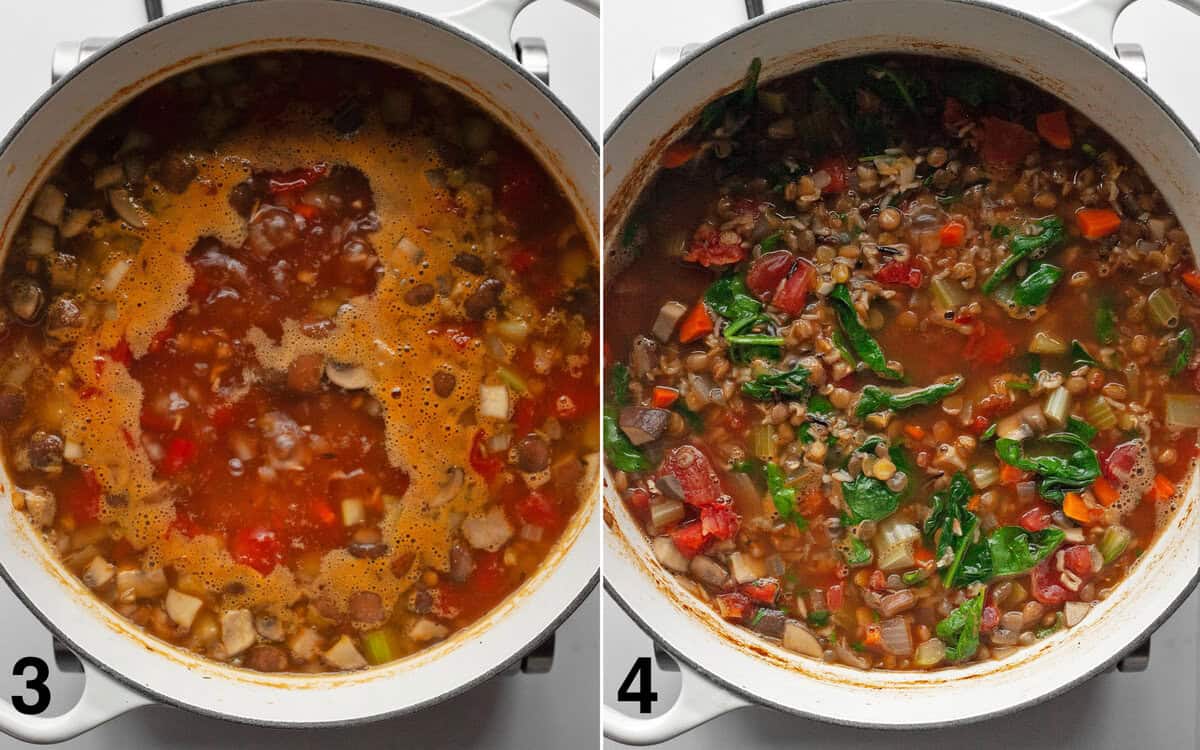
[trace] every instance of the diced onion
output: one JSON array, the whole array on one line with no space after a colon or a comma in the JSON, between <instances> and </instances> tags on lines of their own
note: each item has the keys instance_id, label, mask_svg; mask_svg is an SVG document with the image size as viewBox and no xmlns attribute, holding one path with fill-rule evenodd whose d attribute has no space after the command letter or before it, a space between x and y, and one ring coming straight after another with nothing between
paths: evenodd
<instances>
[{"instance_id":1,"label":"diced onion","mask_svg":"<svg viewBox=\"0 0 1200 750\"><path fill-rule=\"evenodd\" d=\"M527 322L521 319L506 319L496 323L496 332L499 337L510 343L519 344L524 342L527 338L529 331L529 326Z\"/></svg>"},{"instance_id":2,"label":"diced onion","mask_svg":"<svg viewBox=\"0 0 1200 750\"><path fill-rule=\"evenodd\" d=\"M895 617L880 622L881 645L885 651L893 655L903 657L913 655L913 647L911 633L908 620L903 617Z\"/></svg>"},{"instance_id":3,"label":"diced onion","mask_svg":"<svg viewBox=\"0 0 1200 750\"><path fill-rule=\"evenodd\" d=\"M651 546L657 560L668 569L680 573L687 572L689 565L689 561L678 549L671 538L666 536L657 536L652 541Z\"/></svg>"},{"instance_id":4,"label":"diced onion","mask_svg":"<svg viewBox=\"0 0 1200 750\"><path fill-rule=\"evenodd\" d=\"M104 292L110 293L115 290L130 268L132 264L132 259L126 258L115 263L106 273L101 283L101 287Z\"/></svg>"},{"instance_id":5,"label":"diced onion","mask_svg":"<svg viewBox=\"0 0 1200 750\"><path fill-rule=\"evenodd\" d=\"M736 581L740 584L749 583L763 577L766 573L764 561L745 552L734 552L730 557L730 571Z\"/></svg>"},{"instance_id":6,"label":"diced onion","mask_svg":"<svg viewBox=\"0 0 1200 750\"><path fill-rule=\"evenodd\" d=\"M1200 396L1183 394L1166 394L1165 401L1164 420L1168 428L1173 429L1200 427Z\"/></svg>"},{"instance_id":7,"label":"diced onion","mask_svg":"<svg viewBox=\"0 0 1200 750\"><path fill-rule=\"evenodd\" d=\"M365 507L363 501L357 498L346 498L341 501L341 512L343 525L347 527L357 525L365 520Z\"/></svg>"},{"instance_id":8,"label":"diced onion","mask_svg":"<svg viewBox=\"0 0 1200 750\"><path fill-rule=\"evenodd\" d=\"M651 504L650 509L652 529L656 532L660 532L683 519L685 510L683 503L677 500L668 500L664 499Z\"/></svg>"},{"instance_id":9,"label":"diced onion","mask_svg":"<svg viewBox=\"0 0 1200 750\"><path fill-rule=\"evenodd\" d=\"M913 662L915 666L925 668L935 666L940 663L945 658L946 650L945 644L936 637L922 643L916 647Z\"/></svg>"},{"instance_id":10,"label":"diced onion","mask_svg":"<svg viewBox=\"0 0 1200 750\"><path fill-rule=\"evenodd\" d=\"M30 231L30 242L28 254L35 257L45 257L51 255L54 251L56 229L43 223L33 222Z\"/></svg>"},{"instance_id":11,"label":"diced onion","mask_svg":"<svg viewBox=\"0 0 1200 750\"><path fill-rule=\"evenodd\" d=\"M913 556L913 544L921 535L916 526L900 521L894 517L885 520L879 524L873 539L878 569L889 571L910 568L915 564Z\"/></svg>"},{"instance_id":12,"label":"diced onion","mask_svg":"<svg viewBox=\"0 0 1200 750\"><path fill-rule=\"evenodd\" d=\"M52 184L46 184L39 193L31 209L32 215L52 226L57 226L62 219L66 202L66 197L62 190Z\"/></svg>"},{"instance_id":13,"label":"diced onion","mask_svg":"<svg viewBox=\"0 0 1200 750\"><path fill-rule=\"evenodd\" d=\"M971 480L977 489L983 490L997 483L1000 477L1000 469L994 464L988 463L974 466L970 471Z\"/></svg>"},{"instance_id":14,"label":"diced onion","mask_svg":"<svg viewBox=\"0 0 1200 750\"><path fill-rule=\"evenodd\" d=\"M482 416L487 418L507 420L509 416L509 403L508 388L504 385L492 385L482 384L480 388L480 402L479 409Z\"/></svg>"},{"instance_id":15,"label":"diced onion","mask_svg":"<svg viewBox=\"0 0 1200 750\"><path fill-rule=\"evenodd\" d=\"M146 224L141 214L141 210L130 193L124 189L112 189L108 194L110 204L117 216L131 227L136 228L144 228Z\"/></svg>"}]
</instances>

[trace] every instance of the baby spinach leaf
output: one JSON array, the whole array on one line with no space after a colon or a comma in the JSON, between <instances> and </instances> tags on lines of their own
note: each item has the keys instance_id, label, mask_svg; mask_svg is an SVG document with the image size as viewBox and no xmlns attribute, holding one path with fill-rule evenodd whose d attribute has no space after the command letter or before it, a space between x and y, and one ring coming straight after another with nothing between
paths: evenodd
<instances>
[{"instance_id":1,"label":"baby spinach leaf","mask_svg":"<svg viewBox=\"0 0 1200 750\"><path fill-rule=\"evenodd\" d=\"M933 494L931 501L931 512L925 521L922 530L927 545L936 551L936 557L941 558L950 549L957 549L959 545L955 537L960 541L964 538L968 523L975 515L965 508L973 492L973 488L964 472L958 472L952 477L950 485L946 488Z\"/></svg>"},{"instance_id":2,"label":"baby spinach leaf","mask_svg":"<svg viewBox=\"0 0 1200 750\"><path fill-rule=\"evenodd\" d=\"M946 658L953 662L963 661L974 655L978 648L980 639L979 635L985 592L981 591L977 596L965 602L954 610L936 626L936 634L946 645Z\"/></svg>"},{"instance_id":3,"label":"baby spinach leaf","mask_svg":"<svg viewBox=\"0 0 1200 750\"><path fill-rule=\"evenodd\" d=\"M797 367L789 372L771 373L759 375L753 380L742 385L742 392L747 396L758 401L794 399L802 399L807 396L812 387L809 382L810 372L806 368Z\"/></svg>"},{"instance_id":4,"label":"baby spinach leaf","mask_svg":"<svg viewBox=\"0 0 1200 750\"><path fill-rule=\"evenodd\" d=\"M680 400L674 403L671 407L672 410L678 413L684 418L692 432L699 433L703 432L705 428L704 416L696 412L691 409Z\"/></svg>"},{"instance_id":5,"label":"baby spinach leaf","mask_svg":"<svg viewBox=\"0 0 1200 750\"><path fill-rule=\"evenodd\" d=\"M1000 239L1011 234L1011 229L1003 224L995 224L991 230L991 237L994 239Z\"/></svg>"},{"instance_id":6,"label":"baby spinach leaf","mask_svg":"<svg viewBox=\"0 0 1200 750\"><path fill-rule=\"evenodd\" d=\"M888 367L887 360L879 345L859 320L857 312L850 297L849 291L845 284L837 284L830 295L842 330L855 353L875 374L884 379L899 380L903 377L900 373Z\"/></svg>"},{"instance_id":7,"label":"baby spinach leaf","mask_svg":"<svg viewBox=\"0 0 1200 750\"><path fill-rule=\"evenodd\" d=\"M1100 467L1096 453L1081 436L1072 432L1061 432L1045 436L1033 442L1038 446L1052 449L1061 446L1070 452L1066 457L1049 453L1043 455L1025 456L1022 442L1002 437L996 441L996 451L1001 460L1017 468L1040 475L1039 492L1045 498L1061 503L1066 492L1083 489L1091 485L1100 475Z\"/></svg>"},{"instance_id":8,"label":"baby spinach leaf","mask_svg":"<svg viewBox=\"0 0 1200 750\"><path fill-rule=\"evenodd\" d=\"M1018 305L1027 306L1039 306L1047 302L1055 287L1064 275L1063 268L1047 263L1042 263L1017 283L1014 293L1013 298Z\"/></svg>"},{"instance_id":9,"label":"baby spinach leaf","mask_svg":"<svg viewBox=\"0 0 1200 750\"><path fill-rule=\"evenodd\" d=\"M637 472L644 471L649 468L649 463L640 450L636 448L620 428L616 414L613 410L607 410L602 419L603 425L603 441L606 455L610 463L619 470L627 472Z\"/></svg>"},{"instance_id":10,"label":"baby spinach leaf","mask_svg":"<svg viewBox=\"0 0 1200 750\"><path fill-rule=\"evenodd\" d=\"M872 550L854 534L850 534L846 537L847 541L847 547L844 551L847 564L853 567L860 567L869 564L873 557Z\"/></svg>"},{"instance_id":11,"label":"baby spinach leaf","mask_svg":"<svg viewBox=\"0 0 1200 750\"><path fill-rule=\"evenodd\" d=\"M996 290L997 286L1011 274L1020 261L1036 253L1043 253L1053 248L1064 241L1066 234L1065 226L1060 218L1055 215L1041 219L1037 223L1041 231L1031 235L1018 234L1013 236L1009 243L1009 256L997 266L993 273L984 283L981 288L985 294L990 294Z\"/></svg>"},{"instance_id":12,"label":"baby spinach leaf","mask_svg":"<svg viewBox=\"0 0 1200 750\"><path fill-rule=\"evenodd\" d=\"M1175 338L1174 345L1176 350L1169 373L1173 378L1186 368L1192 359L1195 349L1195 336L1192 328L1188 327L1183 329Z\"/></svg>"},{"instance_id":13,"label":"baby spinach leaf","mask_svg":"<svg viewBox=\"0 0 1200 750\"><path fill-rule=\"evenodd\" d=\"M1099 432L1094 427L1085 421L1072 416L1067 419L1066 431L1074 434L1080 437L1086 443L1090 443Z\"/></svg>"},{"instance_id":14,"label":"baby spinach leaf","mask_svg":"<svg viewBox=\"0 0 1200 750\"><path fill-rule=\"evenodd\" d=\"M973 68L946 72L941 81L942 89L949 95L973 107L979 107L985 104L997 101L1003 96L1003 85L999 76L993 71L982 68Z\"/></svg>"},{"instance_id":15,"label":"baby spinach leaf","mask_svg":"<svg viewBox=\"0 0 1200 750\"><path fill-rule=\"evenodd\" d=\"M807 520L797 512L796 506L797 492L795 488L788 487L782 469L776 464L772 462L765 462L764 467L766 476L768 491L778 513L783 520L793 522L802 530L807 527Z\"/></svg>"},{"instance_id":16,"label":"baby spinach leaf","mask_svg":"<svg viewBox=\"0 0 1200 750\"><path fill-rule=\"evenodd\" d=\"M1070 354L1073 369L1083 366L1088 366L1102 368L1102 366L1087 350L1079 340L1076 339L1071 341Z\"/></svg>"},{"instance_id":17,"label":"baby spinach leaf","mask_svg":"<svg viewBox=\"0 0 1200 750\"><path fill-rule=\"evenodd\" d=\"M743 107L747 107L751 105L755 102L757 96L758 80L761 72L762 62L760 58L754 57L751 62L744 77L741 92L741 98L740 102Z\"/></svg>"},{"instance_id":18,"label":"baby spinach leaf","mask_svg":"<svg viewBox=\"0 0 1200 750\"><path fill-rule=\"evenodd\" d=\"M821 415L829 414L833 412L834 408L831 402L826 396L819 394L814 394L809 398L807 410L811 413Z\"/></svg>"},{"instance_id":19,"label":"baby spinach leaf","mask_svg":"<svg viewBox=\"0 0 1200 750\"><path fill-rule=\"evenodd\" d=\"M628 368L624 363L619 362L614 364L611 370L610 379L613 403L618 406L625 406L629 404L629 392L630 372Z\"/></svg>"},{"instance_id":20,"label":"baby spinach leaf","mask_svg":"<svg viewBox=\"0 0 1200 750\"><path fill-rule=\"evenodd\" d=\"M762 253L771 252L782 239L782 233L776 232L761 240L760 245Z\"/></svg>"},{"instance_id":21,"label":"baby spinach leaf","mask_svg":"<svg viewBox=\"0 0 1200 750\"><path fill-rule=\"evenodd\" d=\"M1094 328L1098 343L1105 345L1114 344L1117 338L1114 306L1110 297L1101 297L1096 311Z\"/></svg>"},{"instance_id":22,"label":"baby spinach leaf","mask_svg":"<svg viewBox=\"0 0 1200 750\"><path fill-rule=\"evenodd\" d=\"M762 304L752 296L742 277L738 275L728 275L719 279L711 285L705 294L705 301L709 308L727 320L734 321L748 316L757 315L762 309Z\"/></svg>"},{"instance_id":23,"label":"baby spinach leaf","mask_svg":"<svg viewBox=\"0 0 1200 750\"><path fill-rule=\"evenodd\" d=\"M842 484L843 499L850 511L851 522L856 523L862 520L880 520L894 513L899 505L900 495L888 488L885 482L864 474Z\"/></svg>"},{"instance_id":24,"label":"baby spinach leaf","mask_svg":"<svg viewBox=\"0 0 1200 750\"><path fill-rule=\"evenodd\" d=\"M1066 540L1063 530L1051 527L1034 533L1018 526L1007 526L993 530L982 542L970 546L951 585L961 586L976 582L985 582L997 577L1011 576L1026 573L1055 551Z\"/></svg>"},{"instance_id":25,"label":"baby spinach leaf","mask_svg":"<svg viewBox=\"0 0 1200 750\"><path fill-rule=\"evenodd\" d=\"M855 409L855 416L863 418L872 413L889 410L900 411L914 406L934 404L960 389L965 379L961 376L956 376L947 381L900 393L891 391L869 384L862 390Z\"/></svg>"},{"instance_id":26,"label":"baby spinach leaf","mask_svg":"<svg viewBox=\"0 0 1200 750\"><path fill-rule=\"evenodd\" d=\"M731 344L731 357L737 362L747 362L756 357L779 359L783 338L767 333L752 332L757 325L770 326L771 320L761 313L762 304L752 297L741 276L731 275L720 278L710 286L705 295L705 301L709 308L728 321L722 332L723 337Z\"/></svg>"}]
</instances>

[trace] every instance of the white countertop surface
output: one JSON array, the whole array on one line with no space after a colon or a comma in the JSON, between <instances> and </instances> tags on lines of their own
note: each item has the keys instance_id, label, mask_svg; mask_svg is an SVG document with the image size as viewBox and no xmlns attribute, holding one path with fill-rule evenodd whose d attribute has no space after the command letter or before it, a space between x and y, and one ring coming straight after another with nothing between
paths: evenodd
<instances>
[{"instance_id":1,"label":"white countertop surface","mask_svg":"<svg viewBox=\"0 0 1200 750\"><path fill-rule=\"evenodd\" d=\"M191 715L180 710L157 706L137 710L63 745L72 748L219 748L242 747L287 749L336 747L477 748L524 750L557 750L561 748L595 748L599 743L599 720L596 712L580 709L599 705L599 594L595 591L558 630L554 664L550 673L502 675L453 699L413 715L346 729L300 731L254 728ZM49 84L50 50L58 41L125 34L144 21L142 0L35 0L0 4L0 17L5 39L0 51L5 96L0 101L0 132L7 129ZM519 18L513 36L543 36L549 45L553 88L598 138L600 129L599 62L600 27L598 21L559 0L543 0L528 8ZM79 674L61 675L53 666L50 635L4 585L0 587L0 701L24 692L22 679L12 676L12 666L21 656L38 655L52 665L49 683L53 698L48 715L59 713L74 703L83 687ZM466 0L413 0L406 5L423 11L454 10L467 4ZM166 0L165 8L169 13L198 3ZM0 749L27 746L0 733Z\"/></svg>"},{"instance_id":2,"label":"white countertop surface","mask_svg":"<svg viewBox=\"0 0 1200 750\"><path fill-rule=\"evenodd\" d=\"M951 730L892 733L852 729L796 718L764 707L734 711L662 746L671 748L818 749L856 750L860 749L919 750L938 748L1011 750L1041 748L1103 750L1200 748L1200 592L1195 592L1154 637L1149 670L1141 674L1106 673L1054 700L1011 716ZM606 128L649 81L650 62L659 47L703 42L746 20L742 0L656 0L604 0L605 33L604 112ZM1152 85L1194 130L1200 131L1200 98L1195 96L1197 75L1200 71L1195 46L1200 39L1200 19L1165 0L1140 0L1125 12L1117 24L1117 41L1140 42L1145 48ZM606 703L636 716L633 705L616 702L616 691L637 657L653 655L651 640L606 593L604 597L603 696ZM653 714L663 713L679 693L679 675L654 669L653 688L661 696ZM1063 6L1062 1L1014 0L1011 4L1036 12ZM768 12L784 5L779 0L765 2ZM606 739L605 748L625 747Z\"/></svg>"}]
</instances>

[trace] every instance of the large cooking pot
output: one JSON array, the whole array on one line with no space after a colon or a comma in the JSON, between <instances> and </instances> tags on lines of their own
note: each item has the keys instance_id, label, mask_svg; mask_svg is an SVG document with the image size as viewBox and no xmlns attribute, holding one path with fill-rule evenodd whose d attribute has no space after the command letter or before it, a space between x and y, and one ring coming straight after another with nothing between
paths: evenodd
<instances>
[{"instance_id":1,"label":"large cooking pot","mask_svg":"<svg viewBox=\"0 0 1200 750\"><path fill-rule=\"evenodd\" d=\"M1059 694L1111 666L1171 614L1198 582L1200 563L1200 483L1194 466L1187 494L1177 514L1113 596L1100 603L1082 624L1022 649L1007 659L933 672L860 671L795 655L727 622L685 590L656 561L640 528L606 481L605 579L609 590L630 615L682 663L682 688L677 703L661 716L642 720L605 707L605 734L632 745L660 742L741 705L762 704L818 720L870 728L926 728L965 723L1010 712ZM762 80L781 77L829 60L876 53L913 53L973 60L1021 77L1060 97L1110 132L1143 166L1193 238L1200 239L1200 153L1195 137L1151 90L1114 57L1111 35L1116 16L1131 0L1079 1L1050 21L981 0L813 0L755 20L698 49L659 78L613 123L605 138L606 282L622 269L618 239L624 217L657 168L661 151L688 129L705 103L738 87L752 57L762 58Z\"/></svg>"},{"instance_id":2,"label":"large cooking pot","mask_svg":"<svg viewBox=\"0 0 1200 750\"><path fill-rule=\"evenodd\" d=\"M43 718L19 715L6 699L0 706L0 731L31 742L51 742L69 738L140 705L161 702L213 716L262 725L315 726L359 722L412 711L461 692L490 677L537 644L579 603L598 577L598 496L586 502L538 572L495 610L449 640L409 658L363 672L320 675L269 675L240 670L204 659L155 639L100 602L58 561L25 516L7 502L13 486L0 467L0 572L17 595L84 663L85 688L77 705L58 717ZM320 0L256 0L203 6L140 29L101 50L56 83L22 118L0 146L0 213L4 218L0 247L6 248L39 183L63 154L98 121L152 85L179 72L230 57L269 50L319 50L364 56L413 69L460 92L510 128L556 177L592 235L596 236L599 180L598 146L552 93L511 58L510 30L516 14L531 0L484 0L446 21L372 2ZM596 13L595 0L574 0Z\"/></svg>"}]
</instances>

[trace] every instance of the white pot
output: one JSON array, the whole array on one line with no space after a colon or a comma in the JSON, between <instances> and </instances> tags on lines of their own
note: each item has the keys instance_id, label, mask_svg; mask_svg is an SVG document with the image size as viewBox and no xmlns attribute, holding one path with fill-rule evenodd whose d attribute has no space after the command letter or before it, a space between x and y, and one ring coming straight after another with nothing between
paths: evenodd
<instances>
[{"instance_id":1,"label":"white pot","mask_svg":"<svg viewBox=\"0 0 1200 750\"><path fill-rule=\"evenodd\" d=\"M77 578L62 567L23 515L10 507L11 482L0 469L0 571L14 591L47 626L83 659L86 683L80 703L59 717L41 718L18 715L6 699L0 705L0 730L27 741L50 742L69 738L134 707L157 701L213 716L262 725L315 726L360 722L411 711L461 692L495 674L536 644L576 607L598 577L598 496L588 499L538 572L494 611L445 642L403 660L363 672L322 675L268 675L233 669L154 639L98 601ZM449 23L377 3L322 0L258 0L200 7L140 29L99 52L49 90L18 123L0 148L0 212L5 218L0 243L5 249L37 186L57 159L100 119L158 81L184 70L233 56L272 50L321 50L365 56L416 70L464 94L514 131L558 179L593 237L597 231L599 173L597 145L561 103L539 82L510 59L508 36L514 16L530 0L490 0L477 4L455 18L483 35L480 39Z\"/></svg>"},{"instance_id":2,"label":"white pot","mask_svg":"<svg viewBox=\"0 0 1200 750\"><path fill-rule=\"evenodd\" d=\"M1200 486L1194 468L1188 492L1174 519L1137 563L1116 593L1098 605L1080 625L1022 649L1007 659L934 672L860 671L795 655L727 622L685 590L656 561L640 528L606 481L605 579L610 591L626 610L683 663L684 677L679 701L664 715L645 721L605 708L605 732L611 738L635 744L657 743L732 709L755 703L834 723L873 728L924 728L966 723L1017 710L1067 690L1112 665L1167 618L1195 586L1200 568ZM691 125L706 101L737 88L752 57L762 58L762 80L784 76L828 60L875 53L910 53L957 57L987 64L1028 80L1059 96L1110 132L1147 171L1192 237L1200 242L1200 152L1196 140L1162 101L1112 57L1111 30L1117 14L1130 0L1075 3L1059 20L1090 36L1093 42L1050 22L991 3L974 0L829 0L803 3L759 19L716 39L661 76L615 121L605 138L606 280L618 271L614 244L630 206L655 171L661 151Z\"/></svg>"}]
</instances>

